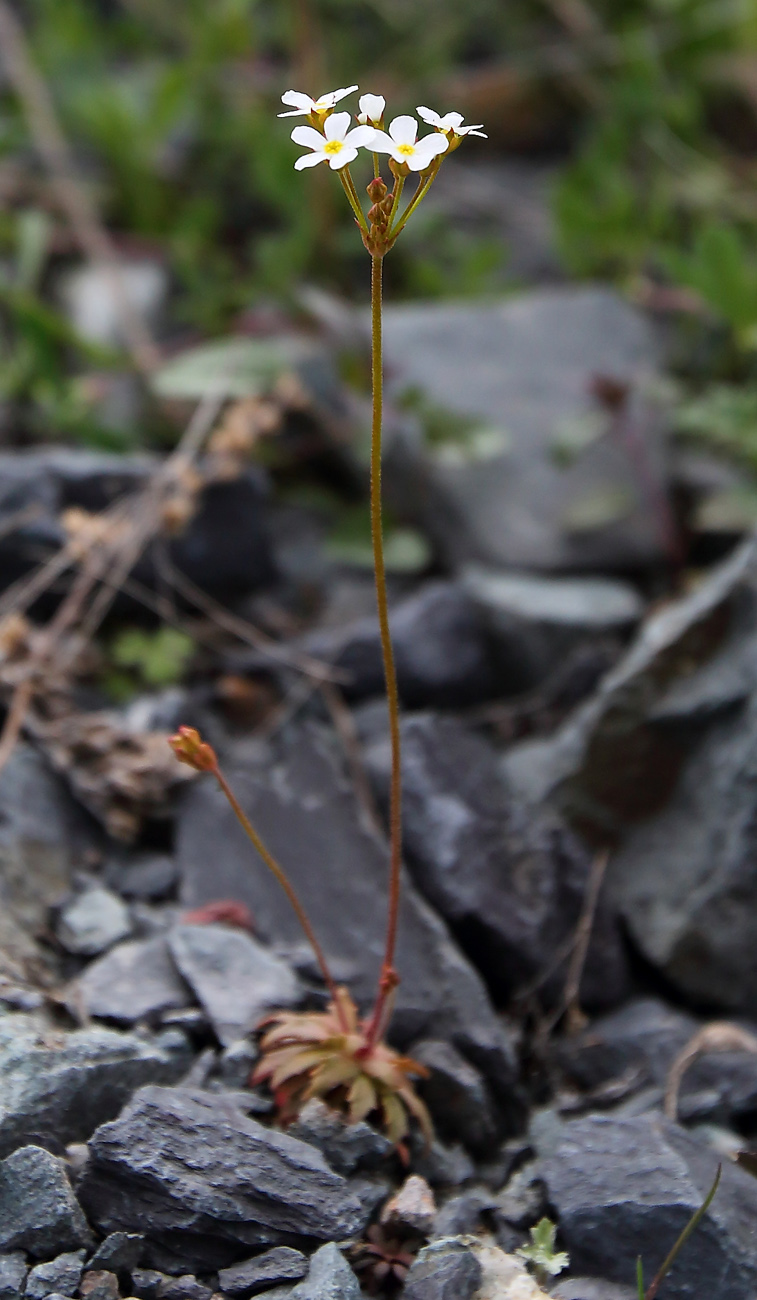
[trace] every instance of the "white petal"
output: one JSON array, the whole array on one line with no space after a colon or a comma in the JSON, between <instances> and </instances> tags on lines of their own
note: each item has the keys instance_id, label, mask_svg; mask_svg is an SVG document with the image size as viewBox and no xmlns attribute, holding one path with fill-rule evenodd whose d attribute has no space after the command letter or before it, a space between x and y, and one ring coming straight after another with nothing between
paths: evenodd
<instances>
[{"instance_id":1,"label":"white petal","mask_svg":"<svg viewBox=\"0 0 757 1300\"><path fill-rule=\"evenodd\" d=\"M309 110L294 109L285 113L280 113L276 116L279 118L288 118L294 116L300 116L305 115Z\"/></svg>"},{"instance_id":2,"label":"white petal","mask_svg":"<svg viewBox=\"0 0 757 1300\"><path fill-rule=\"evenodd\" d=\"M468 133L475 136L482 138L487 139L489 138L487 134L481 131L477 130L473 128L469 128Z\"/></svg>"},{"instance_id":3,"label":"white petal","mask_svg":"<svg viewBox=\"0 0 757 1300\"><path fill-rule=\"evenodd\" d=\"M389 133L393 141L397 144L415 144L418 130L418 122L411 116L405 114L394 119L389 126Z\"/></svg>"},{"instance_id":4,"label":"white petal","mask_svg":"<svg viewBox=\"0 0 757 1300\"><path fill-rule=\"evenodd\" d=\"M350 126L351 119L351 115L346 112L331 115L325 121L324 126L324 130L326 138L331 141L338 140L343 140Z\"/></svg>"},{"instance_id":5,"label":"white petal","mask_svg":"<svg viewBox=\"0 0 757 1300\"><path fill-rule=\"evenodd\" d=\"M441 121L440 116L437 112L424 106L418 106L416 110L420 117L427 123L438 127Z\"/></svg>"},{"instance_id":6,"label":"white petal","mask_svg":"<svg viewBox=\"0 0 757 1300\"><path fill-rule=\"evenodd\" d=\"M414 155L406 160L411 171L421 171L426 169L434 158L447 150L449 143L445 135L433 134L425 137L417 144Z\"/></svg>"},{"instance_id":7,"label":"white petal","mask_svg":"<svg viewBox=\"0 0 757 1300\"><path fill-rule=\"evenodd\" d=\"M354 160L358 155L358 150L350 147L346 147L340 151L338 155L333 155L329 157L329 165L332 170L339 170Z\"/></svg>"},{"instance_id":8,"label":"white petal","mask_svg":"<svg viewBox=\"0 0 757 1300\"><path fill-rule=\"evenodd\" d=\"M327 156L323 153L313 153L304 155L297 159L294 164L295 169L299 171L305 168L309 168L321 162L325 161Z\"/></svg>"},{"instance_id":9,"label":"white petal","mask_svg":"<svg viewBox=\"0 0 757 1300\"><path fill-rule=\"evenodd\" d=\"M282 95L281 99L284 104L290 105L301 111L312 111L314 103L310 96L300 92L292 91L287 91Z\"/></svg>"},{"instance_id":10,"label":"white petal","mask_svg":"<svg viewBox=\"0 0 757 1300\"><path fill-rule=\"evenodd\" d=\"M375 130L373 136L370 147L372 151L391 154L393 157L397 146L394 141L385 131Z\"/></svg>"},{"instance_id":11,"label":"white petal","mask_svg":"<svg viewBox=\"0 0 757 1300\"><path fill-rule=\"evenodd\" d=\"M361 125L349 131L344 137L344 143L354 148L367 147L372 147L372 142L377 134L376 129L371 126L365 125Z\"/></svg>"},{"instance_id":12,"label":"white petal","mask_svg":"<svg viewBox=\"0 0 757 1300\"><path fill-rule=\"evenodd\" d=\"M480 128L483 124L470 125L466 126L462 126L458 124L454 129L456 134L463 136L474 133L475 134L481 134Z\"/></svg>"},{"instance_id":13,"label":"white petal","mask_svg":"<svg viewBox=\"0 0 757 1300\"><path fill-rule=\"evenodd\" d=\"M294 143L317 150L322 151L325 144L324 136L310 126L302 125L294 128L290 137Z\"/></svg>"},{"instance_id":14,"label":"white petal","mask_svg":"<svg viewBox=\"0 0 757 1300\"><path fill-rule=\"evenodd\" d=\"M319 98L318 103L329 107L333 107L338 102L346 96L358 89L357 84L349 87L340 89L327 93Z\"/></svg>"},{"instance_id":15,"label":"white petal","mask_svg":"<svg viewBox=\"0 0 757 1300\"><path fill-rule=\"evenodd\" d=\"M462 114L455 112L448 112L440 121L439 126L446 130L451 129L457 131L464 119Z\"/></svg>"},{"instance_id":16,"label":"white petal","mask_svg":"<svg viewBox=\"0 0 757 1300\"><path fill-rule=\"evenodd\" d=\"M385 109L385 101L384 97L371 94L365 94L360 97L359 104L360 111L364 118L371 121L377 121L381 119Z\"/></svg>"}]
</instances>

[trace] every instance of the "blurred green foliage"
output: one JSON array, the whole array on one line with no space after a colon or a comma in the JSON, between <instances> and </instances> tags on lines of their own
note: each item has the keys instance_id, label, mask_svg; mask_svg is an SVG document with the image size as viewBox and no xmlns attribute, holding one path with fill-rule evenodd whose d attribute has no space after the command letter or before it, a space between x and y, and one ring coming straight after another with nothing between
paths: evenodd
<instances>
[{"instance_id":1,"label":"blurred green foliage","mask_svg":"<svg viewBox=\"0 0 757 1300\"><path fill-rule=\"evenodd\" d=\"M757 336L757 168L757 6L753 0L507 0L311 0L25 0L19 9L85 180L115 237L164 259L171 275L171 328L203 337L228 335L247 308L274 298L285 301L304 278L350 294L364 285L364 255L338 191L319 170L304 185L292 168L291 122L275 120L281 92L292 86L313 91L353 83L388 94L398 113L425 101L449 108L460 84L481 87L492 69L525 86L553 88L535 111L555 117L535 134L564 150L553 200L559 247L572 274L679 285L692 292L729 337L733 352L750 354ZM30 437L66 434L112 444L119 436L101 427L82 373L114 364L77 339L50 291L60 262L38 177L37 188L22 185L0 218L0 405L23 411ZM391 269L392 294L435 296L485 292L502 283L502 238L455 228L433 209L412 225ZM27 125L7 82L0 91L0 177L15 161L34 176ZM486 117L493 141L477 143L477 159L484 160L508 138L506 114L495 88Z\"/></svg>"}]
</instances>

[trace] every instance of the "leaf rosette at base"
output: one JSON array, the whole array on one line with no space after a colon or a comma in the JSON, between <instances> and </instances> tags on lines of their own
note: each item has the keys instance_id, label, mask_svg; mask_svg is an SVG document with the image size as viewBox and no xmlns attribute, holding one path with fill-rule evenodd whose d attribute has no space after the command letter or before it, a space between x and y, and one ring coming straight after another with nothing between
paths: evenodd
<instances>
[{"instance_id":1,"label":"leaf rosette at base","mask_svg":"<svg viewBox=\"0 0 757 1300\"><path fill-rule=\"evenodd\" d=\"M429 1143L433 1133L429 1112L412 1085L410 1076L426 1076L428 1072L420 1063L401 1055L381 1041L371 1044L369 1023L360 1019L355 1005L345 987L337 990L338 1005L332 1001L325 1012L280 1012L265 1022L261 1043L262 1059L252 1075L252 1084L267 1082L274 1094L281 1121L287 1123L295 1119L306 1102L317 1096L352 1123L372 1117L381 1123L390 1140L399 1145L408 1135L411 1116L415 1118Z\"/></svg>"}]
</instances>

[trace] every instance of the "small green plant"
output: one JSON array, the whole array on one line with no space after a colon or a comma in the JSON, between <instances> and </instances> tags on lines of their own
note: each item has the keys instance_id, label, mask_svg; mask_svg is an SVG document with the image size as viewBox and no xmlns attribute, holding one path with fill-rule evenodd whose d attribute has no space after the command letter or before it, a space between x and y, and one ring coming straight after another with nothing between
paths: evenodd
<instances>
[{"instance_id":1,"label":"small green plant","mask_svg":"<svg viewBox=\"0 0 757 1300\"><path fill-rule=\"evenodd\" d=\"M432 1127L424 1105L413 1089L410 1077L424 1074L423 1067L395 1052L384 1042L400 977L395 966L401 882L402 837L399 697L388 613L381 476L383 389L382 338L382 263L434 182L444 157L457 149L468 135L481 135L480 126L464 126L461 113L440 114L423 106L416 111L433 129L419 140L417 120L405 114L393 119L384 131L385 98L372 94L362 95L357 127L347 112L333 112L338 102L358 89L353 85L315 98L290 90L281 97L288 110L282 117L306 117L309 124L294 127L291 140L309 150L294 162L297 171L325 163L337 174L371 260L372 410L370 462L370 514L372 557L390 727L391 765L389 812L389 900L385 947L374 1006L367 1017L361 1018L347 990L336 985L308 917L283 868L267 849L237 801L219 767L216 753L190 728L183 727L170 741L178 758L201 771L212 772L256 850L285 891L314 950L331 1000L326 1012L276 1012L261 1040L262 1058L253 1078L270 1083L283 1121L293 1118L308 1098L318 1095L352 1121L373 1115L399 1146L407 1134L410 1115L415 1117L429 1137ZM350 168L363 148L372 156L373 177L365 189L371 204L365 213ZM380 157L388 153L392 190L381 176ZM405 205L402 201L405 182L414 176L416 191Z\"/></svg>"},{"instance_id":2,"label":"small green plant","mask_svg":"<svg viewBox=\"0 0 757 1300\"><path fill-rule=\"evenodd\" d=\"M525 1260L533 1269L536 1279L540 1286L546 1287L552 1278L556 1277L569 1266L569 1257L566 1252L556 1250L556 1225L545 1216L537 1224L530 1229L530 1244L517 1250L516 1254Z\"/></svg>"},{"instance_id":3,"label":"small green plant","mask_svg":"<svg viewBox=\"0 0 757 1300\"><path fill-rule=\"evenodd\" d=\"M757 350L757 260L752 251L754 241L746 238L737 227L710 221L698 231L689 250L670 250L662 256L664 265L678 283L694 291L714 314L731 328L737 348L747 351Z\"/></svg>"},{"instance_id":4,"label":"small green plant","mask_svg":"<svg viewBox=\"0 0 757 1300\"><path fill-rule=\"evenodd\" d=\"M106 673L105 684L110 694L117 699L127 698L140 688L158 688L170 686L180 681L195 647L191 637L177 629L165 626L155 631L148 631L134 627L122 629L108 648L111 666Z\"/></svg>"}]
</instances>

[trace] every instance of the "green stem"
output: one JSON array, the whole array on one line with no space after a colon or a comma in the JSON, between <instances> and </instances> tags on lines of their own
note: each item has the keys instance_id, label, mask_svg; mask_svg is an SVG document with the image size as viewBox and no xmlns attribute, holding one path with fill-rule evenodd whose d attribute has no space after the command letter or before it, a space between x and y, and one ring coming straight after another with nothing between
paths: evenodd
<instances>
[{"instance_id":1,"label":"green stem","mask_svg":"<svg viewBox=\"0 0 757 1300\"><path fill-rule=\"evenodd\" d=\"M388 222L388 228L391 229L391 224L395 219L405 182L405 177L400 176L395 179L394 198Z\"/></svg>"},{"instance_id":2,"label":"green stem","mask_svg":"<svg viewBox=\"0 0 757 1300\"><path fill-rule=\"evenodd\" d=\"M384 1010L387 1000L397 983L394 967L398 922L401 879L401 760L398 688L389 623L383 539L381 481L383 380L382 363L382 257L373 255L371 283L372 365L373 412L372 416L370 505L375 583L391 739L390 824L390 880L386 943L377 996L367 1037L367 1051L371 1050L384 1023Z\"/></svg>"},{"instance_id":3,"label":"green stem","mask_svg":"<svg viewBox=\"0 0 757 1300\"><path fill-rule=\"evenodd\" d=\"M336 1011L345 1032L348 1028L342 1012L336 983L331 973L323 951L317 939L305 910L297 894L280 864L267 848L238 802L217 763L212 772L242 827L265 864L275 877L285 893L313 950Z\"/></svg>"},{"instance_id":4,"label":"green stem","mask_svg":"<svg viewBox=\"0 0 757 1300\"><path fill-rule=\"evenodd\" d=\"M438 173L439 165L437 161L431 174L420 184L407 208L396 226L389 231L389 239L393 242L404 227L408 220L427 193Z\"/></svg>"},{"instance_id":5,"label":"green stem","mask_svg":"<svg viewBox=\"0 0 757 1300\"><path fill-rule=\"evenodd\" d=\"M348 165L338 170L338 174L346 195L362 231L367 234L368 232L368 226L366 218L363 212L351 174Z\"/></svg>"},{"instance_id":6,"label":"green stem","mask_svg":"<svg viewBox=\"0 0 757 1300\"><path fill-rule=\"evenodd\" d=\"M669 1271L682 1248L698 1226L708 1209L717 1191L722 1171L722 1165L718 1166L714 1181L703 1203L691 1218L679 1237L644 1295L644 1300L655 1300L660 1286Z\"/></svg>"}]
</instances>

